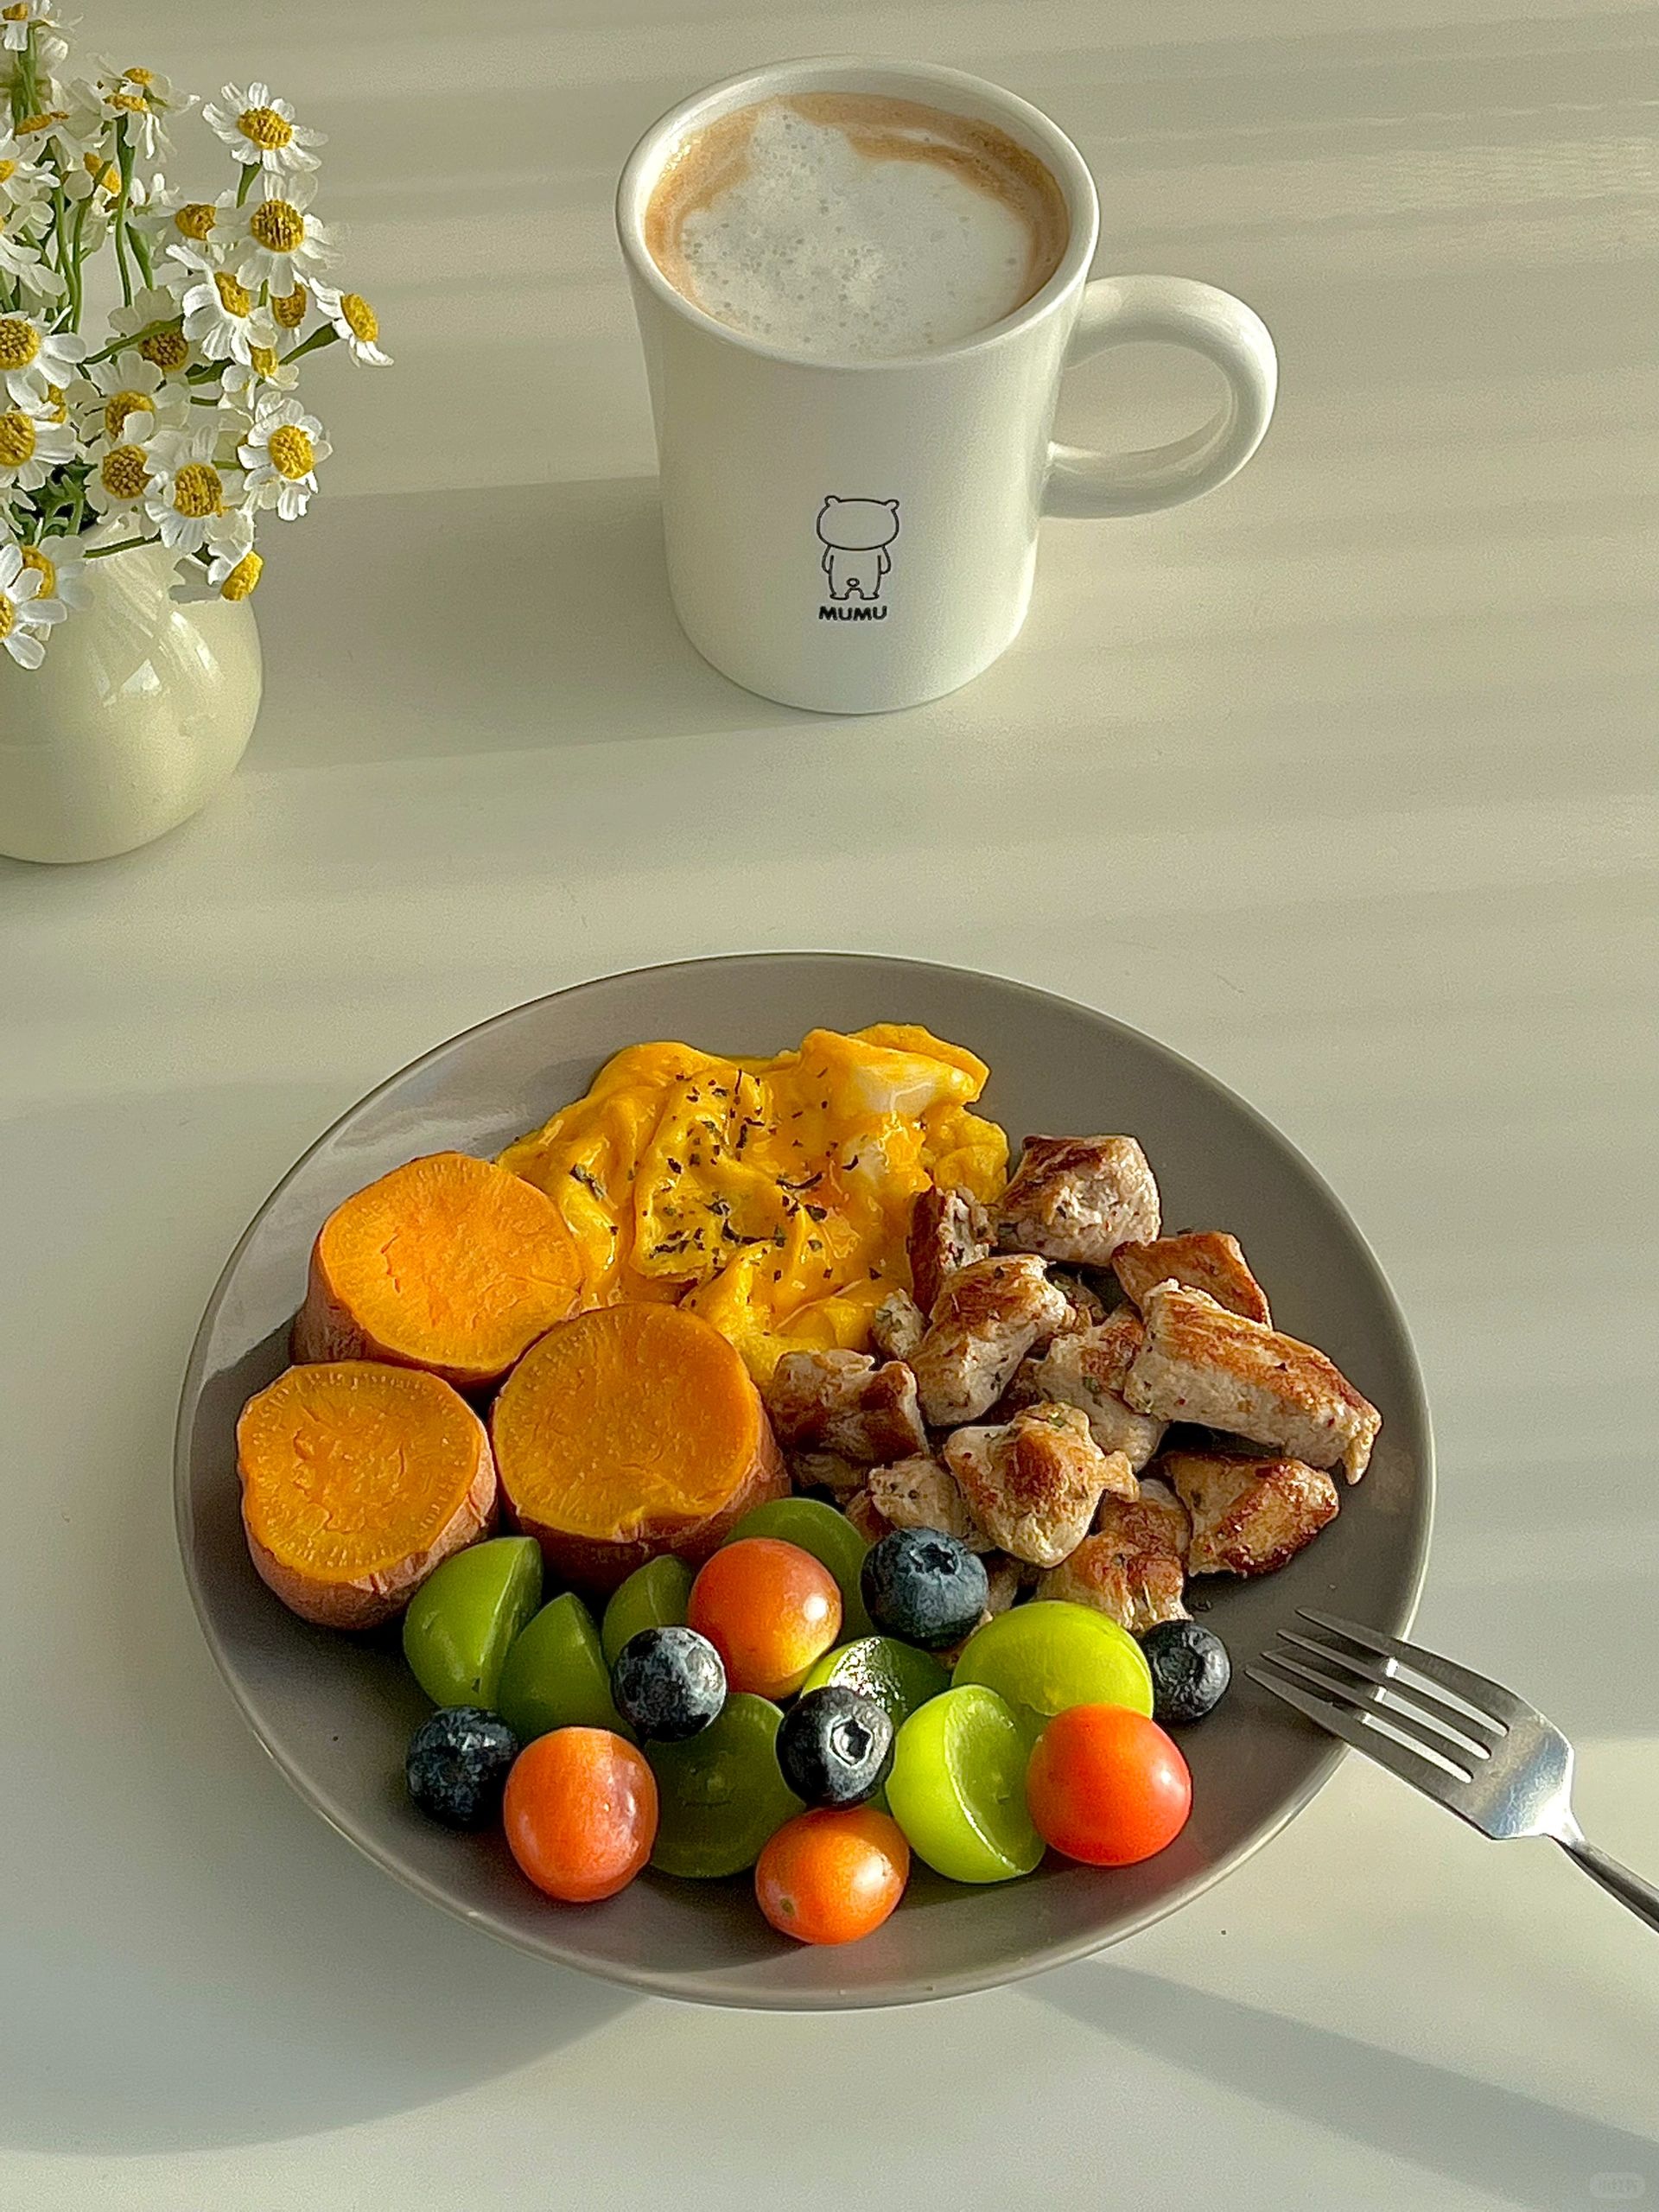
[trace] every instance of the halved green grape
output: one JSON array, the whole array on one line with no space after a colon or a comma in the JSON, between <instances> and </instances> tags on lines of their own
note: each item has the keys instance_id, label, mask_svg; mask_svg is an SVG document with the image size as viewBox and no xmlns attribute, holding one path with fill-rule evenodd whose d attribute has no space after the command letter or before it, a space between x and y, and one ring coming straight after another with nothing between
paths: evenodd
<instances>
[{"instance_id":1,"label":"halved green grape","mask_svg":"<svg viewBox=\"0 0 1659 2212\"><path fill-rule=\"evenodd\" d=\"M783 1822L803 1809L802 1802L786 1787L778 1764L774 1744L783 1714L776 1704L750 1693L731 1694L718 1718L696 1736L678 1743L649 1743L645 1752L658 1784L661 1815L650 1864L660 1871L679 1877L716 1879L752 1867L767 1840Z\"/></svg>"},{"instance_id":2,"label":"halved green grape","mask_svg":"<svg viewBox=\"0 0 1659 2212\"><path fill-rule=\"evenodd\" d=\"M685 1562L672 1555L663 1555L649 1561L629 1576L613 1594L606 1608L601 1630L603 1656L607 1667L613 1666L622 1647L632 1635L646 1628L683 1625L687 1618L687 1606L694 1575Z\"/></svg>"},{"instance_id":3,"label":"halved green grape","mask_svg":"<svg viewBox=\"0 0 1659 2212\"><path fill-rule=\"evenodd\" d=\"M632 1741L632 1733L616 1713L597 1628L587 1606L575 1593L566 1592L552 1599L523 1628L509 1649L500 1673L495 1708L524 1745L560 1726L582 1726L610 1730Z\"/></svg>"},{"instance_id":4,"label":"halved green grape","mask_svg":"<svg viewBox=\"0 0 1659 2212\"><path fill-rule=\"evenodd\" d=\"M520 1535L494 1538L472 1546L443 1560L416 1592L405 1613L403 1630L404 1655L422 1688L439 1707L466 1706L493 1709L503 1662L511 1643L539 1605L542 1587L542 1555L535 1539Z\"/></svg>"},{"instance_id":5,"label":"halved green grape","mask_svg":"<svg viewBox=\"0 0 1659 2212\"><path fill-rule=\"evenodd\" d=\"M874 1626L864 1606L860 1586L860 1573L868 1545L845 1515L824 1501L804 1497L791 1497L766 1502L753 1509L736 1523L724 1541L728 1543L754 1536L766 1536L792 1543L817 1560L834 1575L842 1596L842 1632L858 1638L872 1635Z\"/></svg>"},{"instance_id":6,"label":"halved green grape","mask_svg":"<svg viewBox=\"0 0 1659 2212\"><path fill-rule=\"evenodd\" d=\"M1148 1665L1135 1637L1106 1615L1066 1600L1036 1600L1014 1608L982 1626L969 1637L953 1670L954 1685L982 1685L997 1693L1013 1710L1032 1743L1054 1714L1082 1704L1122 1706L1149 1718L1154 1693Z\"/></svg>"},{"instance_id":7,"label":"halved green grape","mask_svg":"<svg viewBox=\"0 0 1659 2212\"><path fill-rule=\"evenodd\" d=\"M887 1787L890 1808L918 1856L946 1878L966 1883L996 1883L1030 1872L1040 1862L1044 1847L1026 1807L1025 1775L1031 1746L1021 1726L1001 1696L979 1684L951 1688L918 1708L899 1728Z\"/></svg>"},{"instance_id":8,"label":"halved green grape","mask_svg":"<svg viewBox=\"0 0 1659 2212\"><path fill-rule=\"evenodd\" d=\"M867 1636L839 1646L824 1655L810 1671L802 1686L802 1694L833 1684L857 1690L874 1700L888 1712L897 1729L918 1707L950 1688L950 1675L934 1656L890 1637Z\"/></svg>"}]
</instances>

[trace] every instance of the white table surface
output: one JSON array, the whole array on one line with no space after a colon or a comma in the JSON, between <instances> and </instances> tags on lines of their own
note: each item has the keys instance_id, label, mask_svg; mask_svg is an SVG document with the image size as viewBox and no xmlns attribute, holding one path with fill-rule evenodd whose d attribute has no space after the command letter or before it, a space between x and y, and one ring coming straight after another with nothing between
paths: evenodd
<instances>
[{"instance_id":1,"label":"white table surface","mask_svg":"<svg viewBox=\"0 0 1659 2212\"><path fill-rule=\"evenodd\" d=\"M27 2212L786 2205L944 2206L1577 2207L1659 2196L1659 1947L1546 1846L1492 1847L1356 1759L1274 1847L1185 1913L1104 1956L1009 1992L884 2017L763 2018L645 2003L505 1951L403 1893L321 1826L262 1758L218 1685L183 1597L170 1525L168 1436L185 1351L219 1263L251 1209L309 1138L380 1075L464 1024L577 978L677 955L776 946L874 948L983 966L1090 1001L1161 1036L1258 1102L1337 1183L1390 1268L1422 1349L1440 1433L1443 1496L1421 1630L1530 1694L1577 1738L1585 1823L1616 1853L1659 1870L1654 1209L1655 73L1649 11L1558 0L868 0L290 1L284 10L152 0L142 57L203 89L265 74L333 136L321 211L344 219L398 365L380 378L327 363L308 386L338 442L319 512L269 563L267 705L244 772L202 818L145 853L79 871L0 864L0 1475L10 1503L0 1572L0 2204ZM1003 663L962 695L902 718L838 723L789 714L727 686L680 639L663 593L645 396L607 219L612 176L639 127L696 83L772 54L844 48L953 60L1047 106L1097 167L1110 268L1180 270L1236 288L1267 316L1283 354L1281 415L1258 462L1212 500L1142 523L1049 525L1031 622ZM1192 419L1202 377L1121 355L1074 377L1065 432L1143 443ZM129 41L111 0L81 0L92 31Z\"/></svg>"}]
</instances>

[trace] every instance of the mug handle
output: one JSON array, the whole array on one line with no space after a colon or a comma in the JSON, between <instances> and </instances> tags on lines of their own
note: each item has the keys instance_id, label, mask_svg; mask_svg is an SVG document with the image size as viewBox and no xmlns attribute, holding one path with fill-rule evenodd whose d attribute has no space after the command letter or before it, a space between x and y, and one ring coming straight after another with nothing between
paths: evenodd
<instances>
[{"instance_id":1,"label":"mug handle","mask_svg":"<svg viewBox=\"0 0 1659 2212\"><path fill-rule=\"evenodd\" d=\"M1074 518L1123 517L1166 509L1208 493L1228 480L1251 458L1268 428L1276 396L1277 365L1274 343L1264 324L1249 307L1217 288L1194 280L1156 275L1096 279L1088 284L1065 360L1068 366L1109 346L1138 342L1173 343L1198 353L1219 367L1229 385L1228 397L1217 415L1204 428L1154 449L1112 456L1062 444L1051 444L1044 512Z\"/></svg>"}]
</instances>

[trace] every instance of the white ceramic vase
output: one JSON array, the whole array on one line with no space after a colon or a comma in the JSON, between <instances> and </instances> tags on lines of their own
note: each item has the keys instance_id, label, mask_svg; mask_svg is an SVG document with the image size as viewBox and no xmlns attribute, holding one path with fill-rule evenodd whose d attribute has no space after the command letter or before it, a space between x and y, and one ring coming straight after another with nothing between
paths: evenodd
<instances>
[{"instance_id":1,"label":"white ceramic vase","mask_svg":"<svg viewBox=\"0 0 1659 2212\"><path fill-rule=\"evenodd\" d=\"M256 620L250 602L178 603L169 597L175 564L159 546L146 546L85 565L93 603L56 626L40 669L26 671L0 653L0 854L38 862L75 862L105 858L145 844L193 816L232 774L249 742L263 694L262 658Z\"/></svg>"}]
</instances>

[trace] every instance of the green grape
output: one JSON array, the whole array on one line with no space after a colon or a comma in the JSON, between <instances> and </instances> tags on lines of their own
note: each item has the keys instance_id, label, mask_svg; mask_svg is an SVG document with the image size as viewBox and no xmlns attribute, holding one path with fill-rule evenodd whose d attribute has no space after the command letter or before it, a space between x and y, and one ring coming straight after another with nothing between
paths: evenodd
<instances>
[{"instance_id":1,"label":"green grape","mask_svg":"<svg viewBox=\"0 0 1659 2212\"><path fill-rule=\"evenodd\" d=\"M679 1743L649 1743L645 1751L659 1787L660 1821L650 1864L664 1873L709 1879L735 1874L753 1866L769 1837L803 1806L787 1787L778 1765L774 1741L783 1716L778 1706L750 1693L731 1694L719 1716L697 1735Z\"/></svg>"},{"instance_id":2,"label":"green grape","mask_svg":"<svg viewBox=\"0 0 1659 2212\"><path fill-rule=\"evenodd\" d=\"M679 1558L666 1554L650 1560L630 1575L613 1594L606 1608L601 1626L601 1646L607 1668L613 1667L622 1647L632 1636L646 1628L684 1624L694 1572Z\"/></svg>"},{"instance_id":3,"label":"green grape","mask_svg":"<svg viewBox=\"0 0 1659 2212\"><path fill-rule=\"evenodd\" d=\"M521 1630L508 1650L499 1677L495 1708L523 1744L564 1726L582 1726L608 1729L632 1741L632 1733L615 1711L597 1628L588 1610L579 1597L569 1592L550 1601Z\"/></svg>"},{"instance_id":4,"label":"green grape","mask_svg":"<svg viewBox=\"0 0 1659 2212\"><path fill-rule=\"evenodd\" d=\"M1149 1717L1154 1705L1150 1670L1138 1643L1129 1633L1103 1613L1065 1600L1037 1600L1015 1607L981 1626L969 1639L952 1672L954 1685L982 1685L996 1692L1014 1713L1033 1743L1048 1719L1065 1709L1088 1703L1122 1706Z\"/></svg>"},{"instance_id":5,"label":"green grape","mask_svg":"<svg viewBox=\"0 0 1659 2212\"><path fill-rule=\"evenodd\" d=\"M818 1560L836 1579L842 1598L842 1632L855 1638L871 1636L874 1627L865 1609L860 1586L860 1572L868 1545L843 1513L823 1501L802 1496L763 1502L742 1517L724 1541L728 1543L749 1537L765 1536L792 1543Z\"/></svg>"},{"instance_id":6,"label":"green grape","mask_svg":"<svg viewBox=\"0 0 1659 2212\"><path fill-rule=\"evenodd\" d=\"M890 1808L914 1850L936 1872L964 1883L992 1883L1029 1873L1040 1862L1044 1847L1027 1810L1024 1779L1030 1748L1023 1729L1001 1698L982 1686L968 1685L950 1689L917 1709L899 1731L887 1788Z\"/></svg>"},{"instance_id":7,"label":"green grape","mask_svg":"<svg viewBox=\"0 0 1659 2212\"><path fill-rule=\"evenodd\" d=\"M802 1694L833 1683L857 1690L885 1707L897 1728L919 1707L951 1687L950 1675L936 1656L890 1637L868 1636L835 1648L817 1662L803 1681Z\"/></svg>"},{"instance_id":8,"label":"green grape","mask_svg":"<svg viewBox=\"0 0 1659 2212\"><path fill-rule=\"evenodd\" d=\"M543 1570L540 1548L533 1538L507 1535L474 1545L443 1561L414 1594L404 1617L402 1642L405 1657L419 1684L436 1706L494 1707L501 1670L508 1648L540 1603Z\"/></svg>"}]
</instances>

